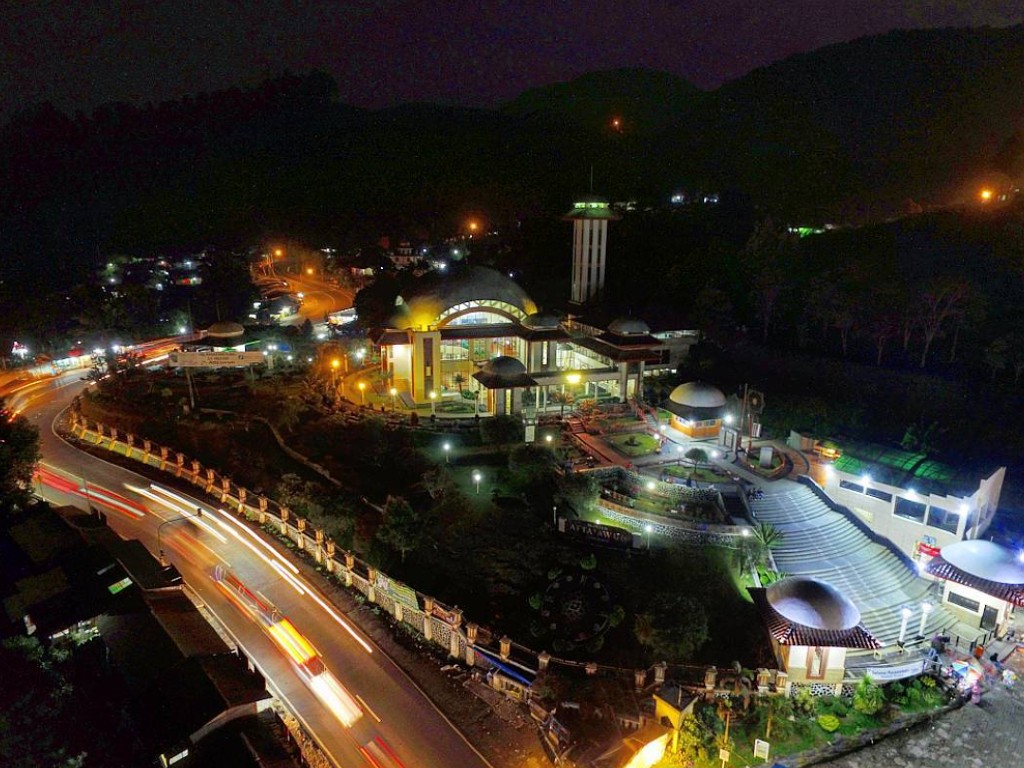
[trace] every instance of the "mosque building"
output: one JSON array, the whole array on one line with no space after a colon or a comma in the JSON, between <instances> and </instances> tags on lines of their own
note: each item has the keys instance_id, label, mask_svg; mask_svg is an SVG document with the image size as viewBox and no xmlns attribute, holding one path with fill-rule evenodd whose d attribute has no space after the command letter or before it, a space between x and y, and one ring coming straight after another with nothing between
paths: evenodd
<instances>
[{"instance_id":1,"label":"mosque building","mask_svg":"<svg viewBox=\"0 0 1024 768\"><path fill-rule=\"evenodd\" d=\"M374 334L383 373L409 403L426 404L434 397L466 397L465 392L475 392L482 413L515 415L559 410L567 399L593 398L600 402L623 402L634 396L642 397L644 376L670 367L671 342L655 337L646 323L636 318L622 318L597 326L573 313L563 317L541 310L519 285L495 269L463 264L459 269L429 273L418 280L412 289L399 297L387 326ZM618 218L603 199L589 196L577 203L565 218L574 221L573 282L571 307L577 312L582 304L599 300L604 282L608 222Z\"/></svg>"}]
</instances>

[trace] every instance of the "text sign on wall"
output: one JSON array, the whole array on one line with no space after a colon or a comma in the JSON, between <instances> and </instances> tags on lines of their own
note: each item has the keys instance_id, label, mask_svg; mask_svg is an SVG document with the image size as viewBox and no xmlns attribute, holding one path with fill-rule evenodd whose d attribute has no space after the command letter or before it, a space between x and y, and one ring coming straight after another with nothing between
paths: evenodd
<instances>
[{"instance_id":1,"label":"text sign on wall","mask_svg":"<svg viewBox=\"0 0 1024 768\"><path fill-rule=\"evenodd\" d=\"M567 519L565 525L565 532L584 538L593 543L624 548L631 548L633 544L633 535L630 531L615 527L592 523L583 520Z\"/></svg>"},{"instance_id":2,"label":"text sign on wall","mask_svg":"<svg viewBox=\"0 0 1024 768\"><path fill-rule=\"evenodd\" d=\"M874 681L891 681L898 680L918 675L922 673L924 669L924 659L912 662L898 665L871 667L867 670Z\"/></svg>"},{"instance_id":3,"label":"text sign on wall","mask_svg":"<svg viewBox=\"0 0 1024 768\"><path fill-rule=\"evenodd\" d=\"M262 352L171 352L169 356L169 365L177 367L237 367L265 363L266 359Z\"/></svg>"},{"instance_id":4,"label":"text sign on wall","mask_svg":"<svg viewBox=\"0 0 1024 768\"><path fill-rule=\"evenodd\" d=\"M753 755L756 758L767 760L769 756L770 744L769 742L759 739L755 739Z\"/></svg>"}]
</instances>

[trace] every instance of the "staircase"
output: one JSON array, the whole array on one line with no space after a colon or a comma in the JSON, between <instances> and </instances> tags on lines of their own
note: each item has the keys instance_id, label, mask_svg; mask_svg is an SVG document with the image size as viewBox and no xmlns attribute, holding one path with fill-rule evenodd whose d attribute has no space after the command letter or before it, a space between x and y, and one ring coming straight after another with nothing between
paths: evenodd
<instances>
[{"instance_id":1,"label":"staircase","mask_svg":"<svg viewBox=\"0 0 1024 768\"><path fill-rule=\"evenodd\" d=\"M778 568L787 575L817 578L835 586L859 608L864 626L885 646L894 645L899 637L902 609L907 606L913 611L907 626L906 639L912 639L920 627L921 603L927 600L935 606L928 616L923 634L927 637L951 629L957 622L939 603L940 592L937 584L923 578L890 548L873 540L862 530L842 514L831 509L808 487L789 481L781 481L765 488L762 498L749 501L758 522L769 523L782 533L781 541L773 547L772 553Z\"/></svg>"}]
</instances>

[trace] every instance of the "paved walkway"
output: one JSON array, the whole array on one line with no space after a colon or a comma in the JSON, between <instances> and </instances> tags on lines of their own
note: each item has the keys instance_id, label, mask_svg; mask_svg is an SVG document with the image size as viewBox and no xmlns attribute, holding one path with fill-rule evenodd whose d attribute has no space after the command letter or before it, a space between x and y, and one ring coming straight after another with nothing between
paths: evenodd
<instances>
[{"instance_id":1,"label":"paved walkway","mask_svg":"<svg viewBox=\"0 0 1024 768\"><path fill-rule=\"evenodd\" d=\"M979 705L968 704L935 720L857 752L820 765L824 768L876 768L881 765L896 768L1000 768L1021 765L1024 755L1024 653L1018 652L1007 660L1006 666L1015 671L1019 679L1012 689L1000 681L990 681Z\"/></svg>"}]
</instances>

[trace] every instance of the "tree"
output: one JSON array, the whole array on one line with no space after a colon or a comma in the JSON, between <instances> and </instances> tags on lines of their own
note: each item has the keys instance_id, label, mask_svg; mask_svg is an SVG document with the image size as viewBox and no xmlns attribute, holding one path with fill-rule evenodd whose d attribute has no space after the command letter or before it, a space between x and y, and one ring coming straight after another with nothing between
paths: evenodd
<instances>
[{"instance_id":1,"label":"tree","mask_svg":"<svg viewBox=\"0 0 1024 768\"><path fill-rule=\"evenodd\" d=\"M924 336L924 344L920 359L919 367L924 368L933 342L940 332L945 322L962 310L968 291L967 284L961 280L953 279L939 279L931 283L921 296L917 318Z\"/></svg>"},{"instance_id":2,"label":"tree","mask_svg":"<svg viewBox=\"0 0 1024 768\"><path fill-rule=\"evenodd\" d=\"M698 293L694 299L693 318L699 329L702 338L709 338L720 341L735 327L735 322L732 302L728 294L716 285L708 282Z\"/></svg>"},{"instance_id":3,"label":"tree","mask_svg":"<svg viewBox=\"0 0 1024 768\"><path fill-rule=\"evenodd\" d=\"M461 398L464 386L467 382L467 378L462 372L456 372L453 378L453 382L457 387Z\"/></svg>"},{"instance_id":4,"label":"tree","mask_svg":"<svg viewBox=\"0 0 1024 768\"><path fill-rule=\"evenodd\" d=\"M701 603L694 599L680 594L670 592L658 594L654 599L645 615L645 622L641 623L639 615L634 627L634 632L639 642L643 643L639 632L642 627L649 634L648 643L654 654L664 659L681 660L689 658L708 640L708 625L707 616Z\"/></svg>"},{"instance_id":5,"label":"tree","mask_svg":"<svg viewBox=\"0 0 1024 768\"><path fill-rule=\"evenodd\" d=\"M25 504L30 496L33 475L40 457L38 429L32 425L22 416L14 414L0 398L0 512L7 513Z\"/></svg>"},{"instance_id":6,"label":"tree","mask_svg":"<svg viewBox=\"0 0 1024 768\"><path fill-rule=\"evenodd\" d=\"M408 553L418 548L424 540L425 534L423 522L420 516L403 497L389 495L384 505L383 520L377 531L377 538L386 545L400 553L403 563Z\"/></svg>"},{"instance_id":7,"label":"tree","mask_svg":"<svg viewBox=\"0 0 1024 768\"><path fill-rule=\"evenodd\" d=\"M983 355L984 364L989 368L991 376L991 380L995 381L997 374L1006 369L1010 355L1010 344L1007 337L1000 337L991 342L984 350Z\"/></svg>"},{"instance_id":8,"label":"tree","mask_svg":"<svg viewBox=\"0 0 1024 768\"><path fill-rule=\"evenodd\" d=\"M874 344L876 353L876 365L881 366L883 359L884 350L889 340L896 334L898 327L897 321L889 314L882 314L871 319L867 327L867 331Z\"/></svg>"},{"instance_id":9,"label":"tree","mask_svg":"<svg viewBox=\"0 0 1024 768\"><path fill-rule=\"evenodd\" d=\"M795 251L796 239L783 228L778 226L769 218L758 224L745 246L742 254L743 260L753 276L752 280L753 298L762 331L762 341L766 342L778 308L779 301L786 283L785 271Z\"/></svg>"},{"instance_id":10,"label":"tree","mask_svg":"<svg viewBox=\"0 0 1024 768\"><path fill-rule=\"evenodd\" d=\"M684 714L680 718L676 741L676 748L679 756L690 764L707 760L709 756L708 744L710 740L710 734L701 721L691 714Z\"/></svg>"},{"instance_id":11,"label":"tree","mask_svg":"<svg viewBox=\"0 0 1024 768\"><path fill-rule=\"evenodd\" d=\"M704 449L698 448L690 448L683 456L692 463L691 479L696 470L698 465L707 463L709 459L708 454Z\"/></svg>"}]
</instances>

